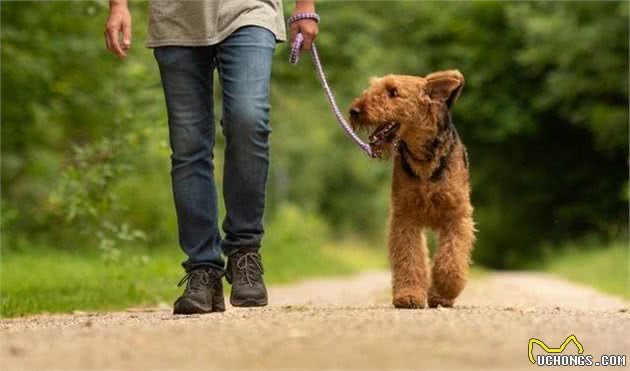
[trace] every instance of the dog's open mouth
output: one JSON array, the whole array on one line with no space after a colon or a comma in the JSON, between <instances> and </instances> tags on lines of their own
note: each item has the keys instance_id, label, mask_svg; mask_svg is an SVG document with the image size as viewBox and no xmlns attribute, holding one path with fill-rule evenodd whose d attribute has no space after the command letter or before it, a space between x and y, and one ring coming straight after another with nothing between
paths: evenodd
<instances>
[{"instance_id":1,"label":"dog's open mouth","mask_svg":"<svg viewBox=\"0 0 630 371\"><path fill-rule=\"evenodd\" d=\"M372 147L381 145L385 143L392 142L396 137L396 133L400 126L397 122L391 122L382 125L376 128L374 132L369 136L369 143Z\"/></svg>"}]
</instances>

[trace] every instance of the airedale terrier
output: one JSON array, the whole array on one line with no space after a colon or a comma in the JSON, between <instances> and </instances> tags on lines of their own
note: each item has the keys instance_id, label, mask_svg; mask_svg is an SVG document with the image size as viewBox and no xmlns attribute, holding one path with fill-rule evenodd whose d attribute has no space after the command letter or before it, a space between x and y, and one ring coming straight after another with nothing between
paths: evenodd
<instances>
[{"instance_id":1,"label":"airedale terrier","mask_svg":"<svg viewBox=\"0 0 630 371\"><path fill-rule=\"evenodd\" d=\"M392 271L393 305L399 308L418 308L443 306L450 307L464 288L467 280L470 256L474 241L473 207L470 202L470 189L467 152L451 119L450 111L464 86L464 77L458 70L433 73L425 77L391 75L371 79L369 88L353 102L350 112L352 126L356 129L374 130L369 137L372 149L382 158L393 158L394 165L389 226L389 254ZM439 243L430 271L427 244L423 231L427 227L437 232Z\"/></svg>"}]
</instances>

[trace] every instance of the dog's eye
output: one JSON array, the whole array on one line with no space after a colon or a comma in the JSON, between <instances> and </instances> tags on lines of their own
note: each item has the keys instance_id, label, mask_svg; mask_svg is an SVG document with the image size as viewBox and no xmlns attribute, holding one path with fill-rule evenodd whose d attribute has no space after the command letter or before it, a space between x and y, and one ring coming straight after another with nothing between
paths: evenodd
<instances>
[{"instance_id":1,"label":"dog's eye","mask_svg":"<svg viewBox=\"0 0 630 371\"><path fill-rule=\"evenodd\" d=\"M396 88L388 88L387 93L388 91L388 96L391 98L398 97L398 92Z\"/></svg>"}]
</instances>

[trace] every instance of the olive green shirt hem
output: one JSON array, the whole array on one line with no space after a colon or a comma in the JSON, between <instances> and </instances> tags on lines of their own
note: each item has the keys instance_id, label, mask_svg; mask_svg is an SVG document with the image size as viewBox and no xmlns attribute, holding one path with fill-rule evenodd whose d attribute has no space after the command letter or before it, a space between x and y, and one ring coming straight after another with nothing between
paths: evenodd
<instances>
[{"instance_id":1,"label":"olive green shirt hem","mask_svg":"<svg viewBox=\"0 0 630 371\"><path fill-rule=\"evenodd\" d=\"M282 42L286 41L286 32L279 32L271 29L267 23L254 20L243 19L238 22L233 24L228 28L217 34L214 37L205 39L179 39L175 38L171 39L155 39L147 40L145 44L146 48L153 48L165 46L208 46L215 45L223 41L238 29L247 26L256 26L265 28L274 34L277 42Z\"/></svg>"}]
</instances>

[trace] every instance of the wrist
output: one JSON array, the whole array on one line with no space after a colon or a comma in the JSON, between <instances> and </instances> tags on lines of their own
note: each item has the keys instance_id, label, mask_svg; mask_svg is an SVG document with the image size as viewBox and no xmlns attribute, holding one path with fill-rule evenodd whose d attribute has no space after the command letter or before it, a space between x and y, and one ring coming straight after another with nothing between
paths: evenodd
<instances>
[{"instance_id":1,"label":"wrist","mask_svg":"<svg viewBox=\"0 0 630 371\"><path fill-rule=\"evenodd\" d=\"M110 0L109 4L110 6L110 10L115 10L113 9L120 10L127 10L128 12L128 1L126 0Z\"/></svg>"},{"instance_id":2,"label":"wrist","mask_svg":"<svg viewBox=\"0 0 630 371\"><path fill-rule=\"evenodd\" d=\"M294 13L303 12L315 12L315 2L312 0L306 0L300 1L298 0L294 9Z\"/></svg>"}]
</instances>

